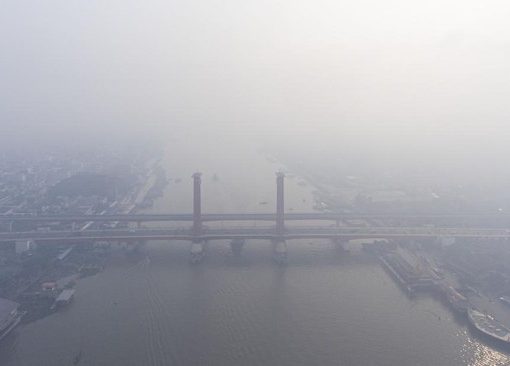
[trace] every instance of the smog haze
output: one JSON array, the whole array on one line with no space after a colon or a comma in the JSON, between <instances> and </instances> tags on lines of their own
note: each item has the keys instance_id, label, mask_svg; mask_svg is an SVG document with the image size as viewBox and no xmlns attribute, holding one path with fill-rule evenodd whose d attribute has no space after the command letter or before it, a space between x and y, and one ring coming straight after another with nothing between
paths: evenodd
<instances>
[{"instance_id":1,"label":"smog haze","mask_svg":"<svg viewBox=\"0 0 510 366\"><path fill-rule=\"evenodd\" d=\"M21 136L36 139L77 135L93 139L101 134L154 135L191 128L201 131L212 130L245 138L255 136L299 144L312 140L329 149L338 146L353 148L366 143L371 149L404 150L411 153L432 150L455 154L486 154L487 148L502 154L507 152L510 82L510 28L508 24L510 5L504 1L371 1L341 2L328 0L310 1L264 1L253 3L233 1L65 1L43 2L3 0L0 18L2 57L0 61L1 90L0 111L4 138L11 141Z\"/></svg>"}]
</instances>

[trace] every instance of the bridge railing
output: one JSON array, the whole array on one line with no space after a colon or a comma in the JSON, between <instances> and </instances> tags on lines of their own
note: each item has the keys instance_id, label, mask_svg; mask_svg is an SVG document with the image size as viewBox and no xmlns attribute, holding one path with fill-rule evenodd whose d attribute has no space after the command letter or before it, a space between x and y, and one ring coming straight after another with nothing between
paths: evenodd
<instances>
[{"instance_id":1,"label":"bridge railing","mask_svg":"<svg viewBox=\"0 0 510 366\"><path fill-rule=\"evenodd\" d=\"M301 227L287 228L284 233L278 233L284 236L350 236L385 237L398 236L402 237L409 236L430 237L453 236L492 237L496 236L510 238L510 229L474 228L435 228L413 227L333 227L305 226ZM48 231L8 232L0 233L0 239L4 241L22 239L42 240L48 238L99 238L120 237L130 238L159 236L163 237L182 236L194 237L192 229L188 227L180 228L144 228L130 229L88 230L80 232L74 231ZM200 236L228 235L259 236L265 236L276 235L274 227L258 227L251 226L247 227L207 228L200 232Z\"/></svg>"}]
</instances>

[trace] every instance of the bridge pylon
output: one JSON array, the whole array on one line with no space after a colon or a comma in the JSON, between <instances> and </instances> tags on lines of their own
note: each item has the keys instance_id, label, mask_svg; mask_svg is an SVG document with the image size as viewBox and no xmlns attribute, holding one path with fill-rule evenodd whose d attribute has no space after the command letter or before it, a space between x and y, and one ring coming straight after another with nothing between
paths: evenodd
<instances>
[{"instance_id":1,"label":"bridge pylon","mask_svg":"<svg viewBox=\"0 0 510 366\"><path fill-rule=\"evenodd\" d=\"M283 172L277 172L276 175L277 192L276 203L276 233L280 235L284 233L285 229L284 206L284 178L285 176Z\"/></svg>"},{"instance_id":2,"label":"bridge pylon","mask_svg":"<svg viewBox=\"0 0 510 366\"><path fill-rule=\"evenodd\" d=\"M197 172L192 175L193 181L193 220L192 233L194 238L192 240L190 254L190 261L193 265L201 262L204 256L205 252L204 244L202 240L198 238L202 232L201 202L201 172Z\"/></svg>"},{"instance_id":3,"label":"bridge pylon","mask_svg":"<svg viewBox=\"0 0 510 366\"><path fill-rule=\"evenodd\" d=\"M194 235L200 235L202 227L201 210L201 173L197 172L192 175L193 181L193 225L192 230Z\"/></svg>"}]
</instances>

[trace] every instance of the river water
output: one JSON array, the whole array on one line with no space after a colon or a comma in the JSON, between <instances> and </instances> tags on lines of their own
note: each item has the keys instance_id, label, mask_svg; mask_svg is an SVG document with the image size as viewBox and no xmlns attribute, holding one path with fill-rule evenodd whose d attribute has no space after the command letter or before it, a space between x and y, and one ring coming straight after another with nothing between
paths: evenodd
<instances>
[{"instance_id":1,"label":"river water","mask_svg":"<svg viewBox=\"0 0 510 366\"><path fill-rule=\"evenodd\" d=\"M277 267L271 260L271 244L263 241L249 241L245 246L241 258L231 259L228 242L209 242L205 261L196 267L188 264L190 244L182 242L153 242L146 244L139 259L128 259L121 250L115 252L104 273L78 281L76 301L65 310L43 319L20 327L0 344L0 366L72 365L75 355L81 351L80 365L136 366L145 365L366 365L510 365L510 358L504 353L484 344L440 302L427 296L410 299L399 288L374 259L363 253L342 253L327 241L294 241L288 243L289 261L287 267ZM251 146L218 140L211 149L192 145L191 138L184 143L169 143L164 163L172 182L150 211L155 212L191 212L191 174L196 170L203 171L203 212L270 212L274 209L275 171L281 168ZM286 179L286 207L288 211L312 211L312 187L300 185L301 178L292 176Z\"/></svg>"}]
</instances>

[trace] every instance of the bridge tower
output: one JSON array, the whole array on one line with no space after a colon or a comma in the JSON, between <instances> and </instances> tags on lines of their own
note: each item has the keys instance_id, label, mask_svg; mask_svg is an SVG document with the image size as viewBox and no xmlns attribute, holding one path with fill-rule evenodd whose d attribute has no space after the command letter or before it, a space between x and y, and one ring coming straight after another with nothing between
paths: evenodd
<instances>
[{"instance_id":1,"label":"bridge tower","mask_svg":"<svg viewBox=\"0 0 510 366\"><path fill-rule=\"evenodd\" d=\"M283 172L277 172L276 175L277 192L276 205L276 230L277 234L283 234L285 229L284 210L284 178L285 176Z\"/></svg>"},{"instance_id":2,"label":"bridge tower","mask_svg":"<svg viewBox=\"0 0 510 366\"><path fill-rule=\"evenodd\" d=\"M197 172L192 175L193 181L193 233L196 235L200 234L202 228L201 211L201 173Z\"/></svg>"},{"instance_id":3,"label":"bridge tower","mask_svg":"<svg viewBox=\"0 0 510 366\"><path fill-rule=\"evenodd\" d=\"M285 231L284 204L284 178L285 176L283 172L277 172L276 175L277 192L276 203L276 235L283 235ZM280 265L284 265L287 261L287 246L285 240L281 239L274 239L273 242L273 259Z\"/></svg>"},{"instance_id":4,"label":"bridge tower","mask_svg":"<svg viewBox=\"0 0 510 366\"><path fill-rule=\"evenodd\" d=\"M201 173L197 172L192 175L193 181L193 223L192 232L194 236L199 236L202 231L201 204ZM191 263L194 264L200 263L205 255L204 244L199 238L195 238L191 243L190 260Z\"/></svg>"}]
</instances>

